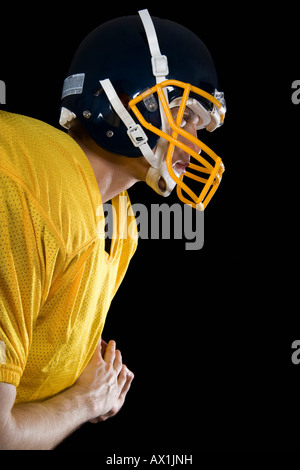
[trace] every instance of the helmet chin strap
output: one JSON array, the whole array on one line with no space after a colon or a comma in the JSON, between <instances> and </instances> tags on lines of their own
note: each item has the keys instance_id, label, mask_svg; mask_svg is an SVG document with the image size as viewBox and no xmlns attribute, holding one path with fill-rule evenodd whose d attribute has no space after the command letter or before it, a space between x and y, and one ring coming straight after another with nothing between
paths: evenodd
<instances>
[{"instance_id":1,"label":"helmet chin strap","mask_svg":"<svg viewBox=\"0 0 300 470\"><path fill-rule=\"evenodd\" d=\"M176 183L169 174L166 163L165 158L168 142L164 139L160 138L155 151L155 156L156 158L155 165L151 165L147 173L146 182L155 192L165 197L171 193L176 185ZM147 9L138 12L144 27L147 38L151 56L152 72L156 79L156 83L160 83L166 79L166 77L169 73L168 61L167 57L161 54L156 33L152 19ZM169 125L162 107L161 103L159 102L160 115L162 127L162 131L168 133L170 132ZM167 102L169 102L167 89L164 92Z\"/></svg>"},{"instance_id":2,"label":"helmet chin strap","mask_svg":"<svg viewBox=\"0 0 300 470\"><path fill-rule=\"evenodd\" d=\"M128 135L135 147L138 147L150 165L149 169L146 176L146 183L157 193L165 197L169 195L177 184L171 177L167 169L166 160L165 158L168 142L161 137L155 150L153 152L147 142L147 137L139 123L137 125L131 116L120 100L110 80L107 79L99 81L106 94L112 106L127 128ZM147 9L138 11L145 30L151 55L151 59L152 71L157 83L164 81L169 73L167 57L161 54L155 29L150 15ZM160 112L162 127L162 132L170 133L169 125L162 106L159 101ZM166 88L164 93L168 104L168 96Z\"/></svg>"},{"instance_id":3,"label":"helmet chin strap","mask_svg":"<svg viewBox=\"0 0 300 470\"><path fill-rule=\"evenodd\" d=\"M163 165L160 169L156 169L150 166L150 167L147 173L146 179L146 183L156 192L160 195L166 197L170 195L176 184L176 183L170 176L167 170Z\"/></svg>"},{"instance_id":4,"label":"helmet chin strap","mask_svg":"<svg viewBox=\"0 0 300 470\"><path fill-rule=\"evenodd\" d=\"M146 182L155 192L165 197L169 195L176 185L176 182L171 178L167 169L165 158L168 142L164 139L160 138L155 151L155 165L151 165L147 173ZM160 83L166 79L166 77L169 73L167 57L161 54L157 36L152 19L147 9L145 9L138 12L144 27L148 42L149 48L151 55L152 72L156 79L156 83ZM159 102L160 113L162 126L162 131L168 133L170 132L169 126L160 101ZM168 94L166 88L164 92L167 103L168 101Z\"/></svg>"},{"instance_id":5,"label":"helmet chin strap","mask_svg":"<svg viewBox=\"0 0 300 470\"><path fill-rule=\"evenodd\" d=\"M149 169L146 176L146 183L157 193L165 197L169 195L175 187L176 183L171 177L167 169L165 157L168 142L161 137L154 152L147 143L148 139L140 124L136 124L134 120L122 103L113 86L109 79L105 79L100 81L101 86L105 92L113 108L127 128L127 133L132 142L135 147L138 147L150 165Z\"/></svg>"},{"instance_id":6,"label":"helmet chin strap","mask_svg":"<svg viewBox=\"0 0 300 470\"><path fill-rule=\"evenodd\" d=\"M166 197L170 195L176 185L176 183L171 177L167 169L165 157L168 142L164 139L160 138L157 146L154 151L156 159L155 166L156 167L150 166L146 176L146 182L155 192L164 197ZM179 177L179 174L174 170L175 174Z\"/></svg>"}]
</instances>

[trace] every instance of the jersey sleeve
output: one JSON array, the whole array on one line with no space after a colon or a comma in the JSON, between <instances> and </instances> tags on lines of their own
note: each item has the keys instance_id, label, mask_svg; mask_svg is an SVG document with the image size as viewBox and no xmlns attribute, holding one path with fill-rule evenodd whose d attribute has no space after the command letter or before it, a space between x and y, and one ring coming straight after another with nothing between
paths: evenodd
<instances>
[{"instance_id":1,"label":"jersey sleeve","mask_svg":"<svg viewBox=\"0 0 300 470\"><path fill-rule=\"evenodd\" d=\"M58 258L59 246L51 238L45 221L28 195L26 189L6 175L0 173L0 350L0 382L5 382L18 386L25 367L31 343L33 327L51 284L51 281L55 275L55 266Z\"/></svg>"}]
</instances>

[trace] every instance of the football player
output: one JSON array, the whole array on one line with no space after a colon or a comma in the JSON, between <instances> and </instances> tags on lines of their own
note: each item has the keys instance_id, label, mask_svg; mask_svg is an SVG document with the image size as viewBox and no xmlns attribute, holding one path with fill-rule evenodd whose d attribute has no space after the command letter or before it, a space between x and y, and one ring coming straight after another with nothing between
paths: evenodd
<instances>
[{"instance_id":1,"label":"football player","mask_svg":"<svg viewBox=\"0 0 300 470\"><path fill-rule=\"evenodd\" d=\"M121 17L103 24L90 33L77 50L63 85L60 123L68 132L63 132L35 119L0 111L0 222L0 339L3 351L0 369L0 449L52 449L83 423L103 421L117 413L123 404L134 375L123 363L121 354L114 341L101 341L102 331L111 302L124 276L137 244L137 229L127 190L138 181L144 181L160 195L168 196L176 185L179 198L198 210L204 210L219 184L224 170L222 160L197 137L201 128L211 132L223 124L226 108L223 94L219 91L216 71L210 54L200 39L185 27L170 21L150 17L148 10L141 10L137 16ZM115 215L111 246L105 246L105 221L103 204L111 200Z\"/></svg>"}]
</instances>

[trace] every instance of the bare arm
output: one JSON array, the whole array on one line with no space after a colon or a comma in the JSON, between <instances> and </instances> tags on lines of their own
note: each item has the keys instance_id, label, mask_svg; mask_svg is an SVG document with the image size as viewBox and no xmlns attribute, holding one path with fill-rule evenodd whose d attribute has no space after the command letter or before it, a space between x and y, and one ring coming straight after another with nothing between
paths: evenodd
<instances>
[{"instance_id":1,"label":"bare arm","mask_svg":"<svg viewBox=\"0 0 300 470\"><path fill-rule=\"evenodd\" d=\"M13 450L24 449L43 450L55 448L65 438L73 432L85 422L104 419L115 414L122 406L134 375L122 363L121 353L115 347L115 341L109 341L103 358L99 346L92 359L78 380L71 388L44 402L14 405L16 390L13 385L0 383L0 450L8 449Z\"/></svg>"},{"instance_id":2,"label":"bare arm","mask_svg":"<svg viewBox=\"0 0 300 470\"><path fill-rule=\"evenodd\" d=\"M17 450L22 449L43 450L52 449L82 424L86 421L85 411L81 405L81 398L76 392L73 387L51 399L42 403L38 403L14 405L16 390L13 385L2 383L0 387L1 412L0 437L0 450Z\"/></svg>"}]
</instances>

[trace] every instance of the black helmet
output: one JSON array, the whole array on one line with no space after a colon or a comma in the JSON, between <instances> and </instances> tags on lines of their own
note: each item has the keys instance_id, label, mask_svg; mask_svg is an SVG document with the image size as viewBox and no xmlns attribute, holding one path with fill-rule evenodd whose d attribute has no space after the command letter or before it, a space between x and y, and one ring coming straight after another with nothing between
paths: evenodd
<instances>
[{"instance_id":1,"label":"black helmet","mask_svg":"<svg viewBox=\"0 0 300 470\"><path fill-rule=\"evenodd\" d=\"M170 122L170 117L162 104L163 99L169 109L182 103L182 97L185 96L185 106L193 107L202 118L203 126L210 132L222 124L226 111L223 93L218 92L218 80L213 61L205 45L196 35L186 28L174 22L157 18L151 18L147 10L143 10L136 16L121 17L102 24L87 36L77 50L64 83L62 95L62 110L60 122L62 126L68 127L70 120L75 117L83 124L89 134L98 145L110 152L128 157L137 157L144 155L151 165L147 181L153 189L164 196L168 195L177 183L181 182L181 187L191 198L184 201L198 205L208 192L209 186L201 199L191 191L187 191L187 187L172 168L167 169L166 152L166 143L171 142L169 148L171 156L173 144L168 137L172 134L175 141L179 133ZM209 163L202 157L191 154L203 166L193 170L203 172L201 182L210 180L210 184L217 185L224 167L220 159L211 151L213 155L208 155L215 163ZM162 177L165 181L164 190L158 182ZM189 83L193 86L187 92L186 87ZM207 154L207 146L203 149Z\"/></svg>"}]
</instances>

